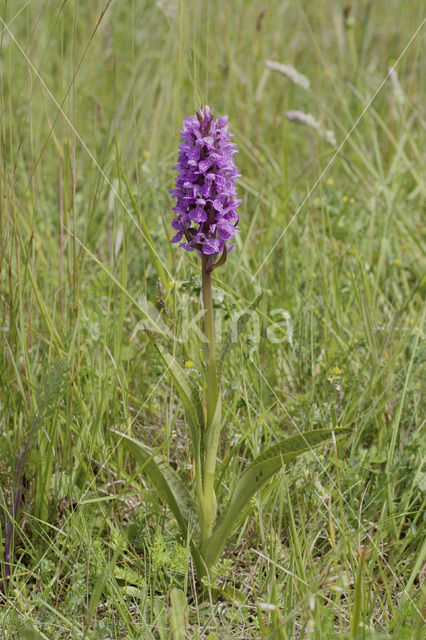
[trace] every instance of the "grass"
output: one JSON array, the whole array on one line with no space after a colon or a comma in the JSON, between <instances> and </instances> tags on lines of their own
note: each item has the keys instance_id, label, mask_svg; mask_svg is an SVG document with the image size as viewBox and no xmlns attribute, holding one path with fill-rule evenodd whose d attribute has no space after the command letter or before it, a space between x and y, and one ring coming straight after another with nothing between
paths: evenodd
<instances>
[{"instance_id":1,"label":"grass","mask_svg":"<svg viewBox=\"0 0 426 640\"><path fill-rule=\"evenodd\" d=\"M0 542L3 547L12 491L22 483L21 507L16 520L11 578L0 606L0 638L160 638L272 638L421 638L424 621L425 500L424 439L424 239L421 216L424 205L424 29L421 3L359 1L344 15L341 2L170 1L0 1L1 165L0 307L2 331L0 345ZM183 118L208 101L216 114L228 113L239 149L241 234L225 268L214 271L214 295L220 335L225 335L232 319L263 291L262 305L233 350L224 372L224 461L217 490L219 504L226 500L243 465L281 437L314 427L350 426L351 436L337 446L304 455L266 486L217 567L216 583L238 589L240 601L217 601L195 590L193 567L170 514L107 430L129 428L131 433L162 451L190 484L191 470L183 411L143 330L150 317L179 361L201 385L205 364L198 331L200 273L196 258L170 245L171 198L178 129ZM334 148L314 130L287 121L284 113L296 109L311 113L338 139ZM290 63L311 80L308 91L265 67L266 59ZM20 478L16 470L22 448L29 447ZM395 61L398 81L386 75Z\"/></svg>"}]
</instances>

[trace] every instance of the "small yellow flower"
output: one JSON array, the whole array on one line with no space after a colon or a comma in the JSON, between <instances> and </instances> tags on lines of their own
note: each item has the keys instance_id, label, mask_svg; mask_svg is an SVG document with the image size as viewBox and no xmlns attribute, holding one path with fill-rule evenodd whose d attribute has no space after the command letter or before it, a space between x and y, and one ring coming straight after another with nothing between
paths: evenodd
<instances>
[{"instance_id":1,"label":"small yellow flower","mask_svg":"<svg viewBox=\"0 0 426 640\"><path fill-rule=\"evenodd\" d=\"M143 157L146 159L148 159L150 155L149 151L145 150L143 153Z\"/></svg>"},{"instance_id":2,"label":"small yellow flower","mask_svg":"<svg viewBox=\"0 0 426 640\"><path fill-rule=\"evenodd\" d=\"M326 182L327 182L327 185L332 186L335 184L334 179L330 177L331 178L328 178Z\"/></svg>"},{"instance_id":3,"label":"small yellow flower","mask_svg":"<svg viewBox=\"0 0 426 640\"><path fill-rule=\"evenodd\" d=\"M349 201L351 204L355 203L355 200L352 196Z\"/></svg>"},{"instance_id":4,"label":"small yellow flower","mask_svg":"<svg viewBox=\"0 0 426 640\"><path fill-rule=\"evenodd\" d=\"M344 195L342 198L343 202L348 202L349 198L347 195Z\"/></svg>"},{"instance_id":5,"label":"small yellow flower","mask_svg":"<svg viewBox=\"0 0 426 640\"><path fill-rule=\"evenodd\" d=\"M331 383L335 385L335 388L339 391L341 390L341 386L340 381L343 371L338 367L336 366L331 369L331 375L328 379Z\"/></svg>"},{"instance_id":6,"label":"small yellow flower","mask_svg":"<svg viewBox=\"0 0 426 640\"><path fill-rule=\"evenodd\" d=\"M190 360L189 360L185 362L185 368L189 369L193 367L193 362Z\"/></svg>"},{"instance_id":7,"label":"small yellow flower","mask_svg":"<svg viewBox=\"0 0 426 640\"><path fill-rule=\"evenodd\" d=\"M395 259L393 263L395 266L400 267L402 266L402 263L400 259Z\"/></svg>"}]
</instances>

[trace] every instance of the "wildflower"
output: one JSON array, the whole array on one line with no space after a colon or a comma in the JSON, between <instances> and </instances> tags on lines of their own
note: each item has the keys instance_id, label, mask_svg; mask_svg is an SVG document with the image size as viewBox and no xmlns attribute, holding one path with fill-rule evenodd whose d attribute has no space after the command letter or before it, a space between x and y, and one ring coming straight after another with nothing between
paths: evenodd
<instances>
[{"instance_id":1,"label":"wildflower","mask_svg":"<svg viewBox=\"0 0 426 640\"><path fill-rule=\"evenodd\" d=\"M342 200L344 201L342 202L347 202L349 201L349 197L347 195L343 195Z\"/></svg>"},{"instance_id":2,"label":"wildflower","mask_svg":"<svg viewBox=\"0 0 426 640\"><path fill-rule=\"evenodd\" d=\"M353 197L352 196L349 200L350 203L353 204L355 203L355 198Z\"/></svg>"},{"instance_id":3,"label":"wildflower","mask_svg":"<svg viewBox=\"0 0 426 640\"><path fill-rule=\"evenodd\" d=\"M185 368L189 369L192 368L194 363L190 360L189 360L185 362Z\"/></svg>"},{"instance_id":4,"label":"wildflower","mask_svg":"<svg viewBox=\"0 0 426 640\"><path fill-rule=\"evenodd\" d=\"M331 376L327 379L335 386L336 390L340 391L341 389L341 385L340 380L343 374L343 373L342 369L337 366L336 366L331 369Z\"/></svg>"},{"instance_id":5,"label":"wildflower","mask_svg":"<svg viewBox=\"0 0 426 640\"><path fill-rule=\"evenodd\" d=\"M178 214L171 224L177 233L172 239L171 243L179 243L187 251L197 250L199 255L216 256L222 252L225 259L227 253L235 244L227 244L235 235L239 218L237 210L242 201L236 198L236 180L239 175L233 156L237 153L235 144L230 142L230 134L227 126L228 116L223 116L214 121L209 107L205 106L197 111L196 115L184 119L178 162L174 168L179 171L176 181L176 188L171 191L172 196L177 198L177 203L173 209Z\"/></svg>"},{"instance_id":6,"label":"wildflower","mask_svg":"<svg viewBox=\"0 0 426 640\"><path fill-rule=\"evenodd\" d=\"M330 177L331 178L328 178L326 182L327 182L327 185L332 186L336 183L335 182L334 179Z\"/></svg>"}]
</instances>

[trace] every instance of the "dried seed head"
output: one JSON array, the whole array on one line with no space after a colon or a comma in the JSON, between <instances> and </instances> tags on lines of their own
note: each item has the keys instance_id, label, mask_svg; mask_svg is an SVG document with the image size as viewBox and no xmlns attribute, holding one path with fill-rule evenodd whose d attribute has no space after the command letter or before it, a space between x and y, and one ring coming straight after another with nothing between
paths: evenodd
<instances>
[{"instance_id":1,"label":"dried seed head","mask_svg":"<svg viewBox=\"0 0 426 640\"><path fill-rule=\"evenodd\" d=\"M310 85L310 80L291 65L287 64L280 63L275 61L267 60L265 63L266 67L283 75L289 79L293 83L305 89L309 89Z\"/></svg>"},{"instance_id":2,"label":"dried seed head","mask_svg":"<svg viewBox=\"0 0 426 640\"><path fill-rule=\"evenodd\" d=\"M287 119L292 122L299 125L304 125L309 127L317 131L317 132L326 142L332 146L336 146L337 143L335 135L333 131L325 128L313 115L309 113L305 113L299 110L290 110L285 112Z\"/></svg>"},{"instance_id":3,"label":"dried seed head","mask_svg":"<svg viewBox=\"0 0 426 640\"><path fill-rule=\"evenodd\" d=\"M320 124L311 114L303 112L299 110L290 110L285 112L287 119L296 124L305 125L317 130L320 128Z\"/></svg>"},{"instance_id":4,"label":"dried seed head","mask_svg":"<svg viewBox=\"0 0 426 640\"><path fill-rule=\"evenodd\" d=\"M401 105L405 104L405 95L401 86L396 69L392 66L388 67L389 78L391 82L393 94L397 103Z\"/></svg>"}]
</instances>

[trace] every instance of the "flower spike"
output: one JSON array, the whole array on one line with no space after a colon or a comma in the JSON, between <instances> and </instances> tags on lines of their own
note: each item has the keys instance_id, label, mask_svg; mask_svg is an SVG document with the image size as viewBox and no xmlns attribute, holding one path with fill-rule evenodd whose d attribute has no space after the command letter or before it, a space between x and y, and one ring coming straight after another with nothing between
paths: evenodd
<instances>
[{"instance_id":1,"label":"flower spike","mask_svg":"<svg viewBox=\"0 0 426 640\"><path fill-rule=\"evenodd\" d=\"M227 253L235 246L228 243L235 235L239 218L236 212L242 201L237 198L236 180L240 175L234 161L237 146L229 140L231 135L228 130L228 116L223 116L214 121L210 107L206 105L198 109L195 116L190 116L183 121L182 135L177 165L173 168L178 170L175 189L170 192L177 200L174 210L178 216L172 221L172 227L177 232L171 241L189 251L197 250L200 255L211 256L211 265L222 252L220 260L211 269L215 268L225 262Z\"/></svg>"}]
</instances>

